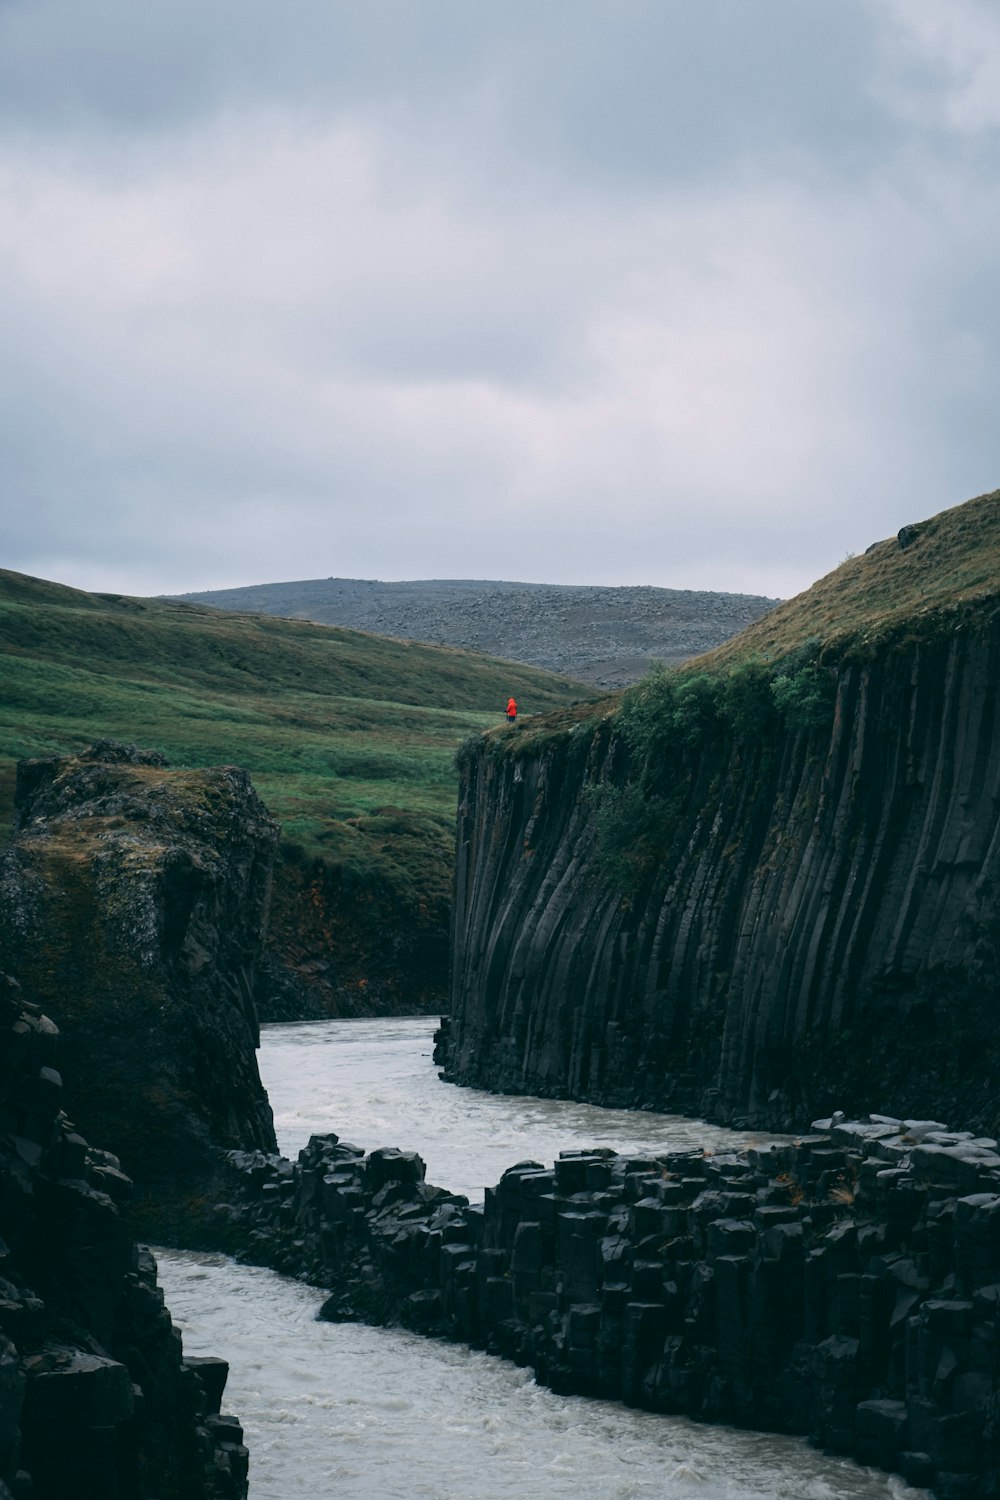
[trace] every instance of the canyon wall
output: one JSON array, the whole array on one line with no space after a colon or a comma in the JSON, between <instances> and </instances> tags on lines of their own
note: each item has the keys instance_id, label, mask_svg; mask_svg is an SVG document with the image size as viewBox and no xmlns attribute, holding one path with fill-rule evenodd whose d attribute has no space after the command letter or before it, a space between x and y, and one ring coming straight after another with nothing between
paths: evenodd
<instances>
[{"instance_id":1,"label":"canyon wall","mask_svg":"<svg viewBox=\"0 0 1000 1500\"><path fill-rule=\"evenodd\" d=\"M218 1358L184 1359L180 1335L164 1305L152 1254L133 1243L125 1209L133 1187L114 1154L90 1146L64 1114L58 1029L7 977L0 974L0 1500L67 1500L237 1500L247 1494L248 1457L237 1420L219 1414L229 1366Z\"/></svg>"},{"instance_id":2,"label":"canyon wall","mask_svg":"<svg viewBox=\"0 0 1000 1500\"><path fill-rule=\"evenodd\" d=\"M66 1110L91 1139L111 1142L137 1187L132 1219L149 1235L191 1245L206 1237L200 1224L222 1151L236 1146L275 1146L271 1113L257 1070L258 1025L253 1000L254 970L266 927L271 868L278 830L242 770L230 766L201 771L170 771L160 755L104 740L79 756L23 762L19 765L14 839L0 854L0 950L3 965L62 1030Z\"/></svg>"},{"instance_id":3,"label":"canyon wall","mask_svg":"<svg viewBox=\"0 0 1000 1500\"><path fill-rule=\"evenodd\" d=\"M995 1130L1000 1113L1000 904L1000 743L997 718L1000 618L990 601L923 632L905 629L823 664L837 695L826 720L799 727L772 712L751 728L730 719L673 754L644 839L654 850L624 883L601 855L598 812L636 772L613 712L601 720L489 737L465 763L461 782L450 1011L437 1052L449 1080L483 1087L706 1115L719 1121L791 1129L834 1107L926 1115Z\"/></svg>"}]
</instances>

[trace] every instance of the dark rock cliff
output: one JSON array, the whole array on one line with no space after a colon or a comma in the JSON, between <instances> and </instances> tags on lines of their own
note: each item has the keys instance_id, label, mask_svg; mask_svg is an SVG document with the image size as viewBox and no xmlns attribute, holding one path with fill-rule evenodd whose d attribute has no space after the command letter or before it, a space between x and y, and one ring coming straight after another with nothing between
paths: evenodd
<instances>
[{"instance_id":1,"label":"dark rock cliff","mask_svg":"<svg viewBox=\"0 0 1000 1500\"><path fill-rule=\"evenodd\" d=\"M941 1117L994 1131L1000 1114L1000 725L997 718L1000 640L996 569L969 545L985 577L977 596L929 613L911 604L909 616L822 653L815 672L830 689L830 712L801 725L768 709L752 723L723 717L663 762L629 884L611 873L598 845L601 798L630 782L634 759L613 703L603 719L489 738L465 764L460 797L451 1008L438 1056L451 1080L488 1087L706 1114L715 1119L793 1129L841 1101L846 1107ZM921 545L893 541L796 607L807 620L896 587L934 591L934 531L917 528ZM1000 517L1000 496L990 496L974 510L975 536ZM953 578L951 543L967 520L939 528ZM755 629L780 631L783 610Z\"/></svg>"},{"instance_id":2,"label":"dark rock cliff","mask_svg":"<svg viewBox=\"0 0 1000 1500\"><path fill-rule=\"evenodd\" d=\"M135 1213L145 1232L193 1243L221 1150L238 1146L274 1147L272 1116L257 1070L258 1027L253 1001L254 967L263 937L277 829L243 771L231 766L198 772L167 770L160 756L104 741L78 757L23 762L19 767L14 841L0 854L0 949L4 965L61 1028L67 1080L66 1108L89 1137L112 1143L137 1187Z\"/></svg>"},{"instance_id":3,"label":"dark rock cliff","mask_svg":"<svg viewBox=\"0 0 1000 1500\"><path fill-rule=\"evenodd\" d=\"M218 1414L229 1367L221 1359L184 1359L180 1337L165 1307L152 1254L133 1243L124 1211L132 1186L114 1155L90 1146L63 1113L58 1030L49 1018L23 999L15 983L0 975L0 1498L43 1500L233 1500L246 1495L247 1454L237 1420Z\"/></svg>"}]
</instances>

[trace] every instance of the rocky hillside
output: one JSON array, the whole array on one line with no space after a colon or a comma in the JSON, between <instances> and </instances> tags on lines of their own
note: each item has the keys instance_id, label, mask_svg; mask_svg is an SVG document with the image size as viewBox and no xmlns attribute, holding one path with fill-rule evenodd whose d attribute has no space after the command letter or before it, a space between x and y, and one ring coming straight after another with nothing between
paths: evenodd
<instances>
[{"instance_id":1,"label":"rocky hillside","mask_svg":"<svg viewBox=\"0 0 1000 1500\"><path fill-rule=\"evenodd\" d=\"M168 770L162 756L105 740L80 756L23 762L19 767L14 840L0 853L0 946L5 966L63 1033L66 1111L90 1138L111 1143L137 1188L135 1220L164 1240L182 1232L182 1244L198 1241L199 1206L216 1172L220 1151L237 1146L274 1147L272 1115L258 1074L255 1051L259 1041L253 997L254 972L265 929L277 828L242 771L232 766L197 772Z\"/></svg>"},{"instance_id":2,"label":"rocky hillside","mask_svg":"<svg viewBox=\"0 0 1000 1500\"><path fill-rule=\"evenodd\" d=\"M457 646L553 670L602 688L619 687L639 679L656 660L675 664L715 647L769 611L780 601L759 596L645 587L606 587L532 584L496 581L442 580L389 583L363 580L331 578L192 593L180 597L230 610L305 619L364 630L388 636Z\"/></svg>"},{"instance_id":3,"label":"rocky hillside","mask_svg":"<svg viewBox=\"0 0 1000 1500\"><path fill-rule=\"evenodd\" d=\"M246 1495L248 1457L236 1419L218 1415L229 1368L222 1359L183 1357L180 1335L164 1306L153 1255L133 1243L124 1210L133 1189L116 1156L89 1145L64 1114L59 1031L48 1016L26 1001L10 977L0 975L0 1500L68 1500L238 1500Z\"/></svg>"},{"instance_id":4,"label":"rocky hillside","mask_svg":"<svg viewBox=\"0 0 1000 1500\"><path fill-rule=\"evenodd\" d=\"M995 1020L1000 968L1000 746L996 685L1000 678L1000 491L910 527L843 566L719 651L592 710L580 708L489 736L466 759L461 792L450 1027L443 1058L450 1079L475 1085L685 1111L794 1129L837 1104L991 1127L1000 1116L1000 1047Z\"/></svg>"}]
</instances>

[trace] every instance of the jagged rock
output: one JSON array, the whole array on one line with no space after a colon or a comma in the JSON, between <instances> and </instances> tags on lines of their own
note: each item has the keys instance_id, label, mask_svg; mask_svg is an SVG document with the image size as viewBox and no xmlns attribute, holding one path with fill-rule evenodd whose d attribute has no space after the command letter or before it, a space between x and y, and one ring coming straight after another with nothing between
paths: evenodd
<instances>
[{"instance_id":1,"label":"jagged rock","mask_svg":"<svg viewBox=\"0 0 1000 1500\"><path fill-rule=\"evenodd\" d=\"M18 987L3 975L0 988L0 1495L62 1500L69 1496L141 1500L237 1500L247 1493L247 1464L237 1423L217 1418L228 1366L219 1359L183 1360L179 1335L165 1309L152 1255L132 1242L118 1204L129 1196L115 1156L89 1146L59 1108L61 1091L49 1077L39 1090L39 1074L52 1074L59 1032L36 1006L20 1002ZM31 1143L18 1133L28 1120L34 1135ZM102 1189L114 1184L114 1198Z\"/></svg>"},{"instance_id":2,"label":"jagged rock","mask_svg":"<svg viewBox=\"0 0 1000 1500\"><path fill-rule=\"evenodd\" d=\"M904 550L913 544L919 538L924 528L920 523L906 525L899 529L897 534L897 538L900 548Z\"/></svg>"},{"instance_id":3,"label":"jagged rock","mask_svg":"<svg viewBox=\"0 0 1000 1500\"><path fill-rule=\"evenodd\" d=\"M64 1106L87 1135L114 1143L122 1162L105 1163L101 1188L120 1193L119 1164L137 1184L137 1209L150 1230L167 1239L185 1201L204 1194L217 1169L218 1151L236 1146L274 1148L273 1124L254 1055L259 1038L253 999L253 973L266 921L271 864L278 832L243 771L233 766L204 771L170 771L159 754L103 741L79 756L24 762L18 768L16 836L0 855L0 948L29 1000L40 1003L63 1031ZM45 1147L38 1125L61 1082L47 1064L19 1082L17 1133L28 1145ZM61 1149L81 1153L68 1136Z\"/></svg>"}]
</instances>

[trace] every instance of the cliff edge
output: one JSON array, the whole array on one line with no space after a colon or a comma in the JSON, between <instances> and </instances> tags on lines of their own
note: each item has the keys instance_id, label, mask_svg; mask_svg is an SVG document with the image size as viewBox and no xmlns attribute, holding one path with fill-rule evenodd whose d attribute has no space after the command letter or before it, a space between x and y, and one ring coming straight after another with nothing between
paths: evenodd
<instances>
[{"instance_id":1,"label":"cliff edge","mask_svg":"<svg viewBox=\"0 0 1000 1500\"><path fill-rule=\"evenodd\" d=\"M1000 976L1000 753L996 690L1000 675L1000 491L910 527L852 560L715 652L676 672L661 672L626 695L487 735L465 753L460 795L451 1006L437 1054L452 1082L707 1115L718 1120L793 1130L835 1107L944 1118L991 1131L1000 1116L1000 1045L995 1019Z\"/></svg>"},{"instance_id":2,"label":"cliff edge","mask_svg":"<svg viewBox=\"0 0 1000 1500\"><path fill-rule=\"evenodd\" d=\"M21 762L18 768L14 840L0 853L0 949L5 967L60 1028L67 1079L66 1111L91 1138L111 1142L136 1186L135 1217L145 1232L191 1244L201 1236L197 1225L223 1150L235 1147L274 1148L273 1122L255 1061L259 1035L253 1001L254 970L266 923L271 867L278 831L243 771L232 766L199 771L170 771L160 755L104 740L78 756Z\"/></svg>"}]
</instances>

